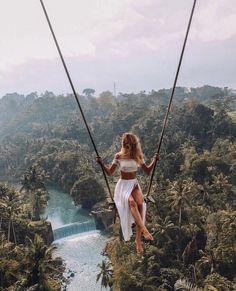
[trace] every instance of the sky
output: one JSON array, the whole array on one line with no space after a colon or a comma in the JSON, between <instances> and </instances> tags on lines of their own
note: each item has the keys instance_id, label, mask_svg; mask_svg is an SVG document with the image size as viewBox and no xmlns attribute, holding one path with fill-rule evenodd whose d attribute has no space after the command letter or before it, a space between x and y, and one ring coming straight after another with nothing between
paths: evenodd
<instances>
[{"instance_id":1,"label":"sky","mask_svg":"<svg viewBox=\"0 0 236 291\"><path fill-rule=\"evenodd\" d=\"M96 95L106 90L112 91L116 83L116 91L126 93L155 90L172 87L193 1L189 0L44 0L52 24L77 92L81 93L86 88L92 88L96 90ZM51 35L39 0L0 0L0 97L8 93L17 92L21 94L28 94L36 91L41 93L47 90L60 94L72 93ZM186 49L177 85L179 86L194 87L206 84L223 87L236 88L236 9L235 0L198 0Z\"/></svg>"}]
</instances>

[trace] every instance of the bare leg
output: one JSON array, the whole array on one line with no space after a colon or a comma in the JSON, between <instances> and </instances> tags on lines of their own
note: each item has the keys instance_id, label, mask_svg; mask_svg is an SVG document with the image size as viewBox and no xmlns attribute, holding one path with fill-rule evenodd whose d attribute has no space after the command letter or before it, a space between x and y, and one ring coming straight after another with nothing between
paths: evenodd
<instances>
[{"instance_id":1,"label":"bare leg","mask_svg":"<svg viewBox=\"0 0 236 291\"><path fill-rule=\"evenodd\" d=\"M143 222L143 199L141 191L138 190L140 189L136 186L132 192L132 195L134 199L137 204L138 210L140 214L142 220ZM137 224L136 227L136 240L135 238L136 245L136 249L138 254L143 255L144 253L144 251L141 240L142 233L141 229Z\"/></svg>"},{"instance_id":2,"label":"bare leg","mask_svg":"<svg viewBox=\"0 0 236 291\"><path fill-rule=\"evenodd\" d=\"M137 204L132 196L132 194L129 199L129 207L130 205L131 212L133 216L137 226L139 226L141 231L143 234L146 240L153 240L153 238L151 234L149 232L144 224L141 216L138 210L138 208Z\"/></svg>"},{"instance_id":3,"label":"bare leg","mask_svg":"<svg viewBox=\"0 0 236 291\"><path fill-rule=\"evenodd\" d=\"M144 201L143 196L139 188L137 187L139 186L135 186L135 187L132 192L131 194L137 204L138 208L138 210L142 219L143 219L143 203Z\"/></svg>"},{"instance_id":4,"label":"bare leg","mask_svg":"<svg viewBox=\"0 0 236 291\"><path fill-rule=\"evenodd\" d=\"M137 224L136 227L136 237L135 241L136 243L136 247L137 253L141 254L142 256L144 252L144 251L141 241L141 235L142 233L140 228Z\"/></svg>"},{"instance_id":5,"label":"bare leg","mask_svg":"<svg viewBox=\"0 0 236 291\"><path fill-rule=\"evenodd\" d=\"M137 204L140 215L143 222L143 205L144 199L141 191L139 187L137 185L133 190L131 194ZM143 230L141 229L145 238L145 239L149 240L153 240L153 238L151 234L149 232L146 227Z\"/></svg>"}]
</instances>

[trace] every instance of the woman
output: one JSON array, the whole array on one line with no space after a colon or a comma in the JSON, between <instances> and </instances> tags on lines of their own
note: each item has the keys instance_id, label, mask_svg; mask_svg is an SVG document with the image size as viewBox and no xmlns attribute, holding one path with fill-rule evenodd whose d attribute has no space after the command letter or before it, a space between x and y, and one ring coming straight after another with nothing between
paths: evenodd
<instances>
[{"instance_id":1,"label":"woman","mask_svg":"<svg viewBox=\"0 0 236 291\"><path fill-rule=\"evenodd\" d=\"M122 143L120 152L116 154L111 166L105 166L100 156L97 157L97 162L101 164L107 175L111 176L117 168L119 168L121 176L115 187L114 200L119 214L123 236L125 241L128 241L132 235L132 225L135 221L136 227L136 248L138 253L143 254L144 251L141 242L141 237L142 233L146 240L153 240L152 236L146 227L145 224L146 206L140 186L136 178L136 173L139 166L149 175L153 168L157 160L159 160L159 155L155 155L153 160L148 166L144 163L140 142L137 136L132 133L124 133L122 137Z\"/></svg>"}]
</instances>

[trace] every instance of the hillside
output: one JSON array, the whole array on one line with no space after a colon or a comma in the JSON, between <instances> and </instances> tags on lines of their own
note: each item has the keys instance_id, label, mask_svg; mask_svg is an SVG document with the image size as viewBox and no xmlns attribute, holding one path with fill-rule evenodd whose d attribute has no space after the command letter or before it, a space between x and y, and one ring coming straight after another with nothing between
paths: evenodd
<instances>
[{"instance_id":1,"label":"hillside","mask_svg":"<svg viewBox=\"0 0 236 291\"><path fill-rule=\"evenodd\" d=\"M127 291L156 290L173 290L175 284L182 278L200 288L211 286L220 290L235 290L236 276L235 236L236 214L236 149L235 96L226 88L204 86L199 88L177 88L176 94L165 134L152 190L153 203L148 205L147 223L154 236L154 242L145 243L146 254L143 259L134 254L134 241L126 243L117 239L109 247L109 254L114 267L112 282L115 290ZM39 97L36 93L25 96L14 94L5 96L0 101L0 141L0 180L18 180L30 166L38 167L50 181L71 193L76 202L78 185L89 179L91 185L98 183L106 191L105 184L99 167L96 163L94 151L72 96L56 96L52 93L47 92ZM97 98L90 96L81 96L80 99L93 136L102 157L109 163L120 148L120 138L123 132L131 131L139 136L147 163L151 160L156 150L169 96L170 89L163 89L156 92L133 94L120 94L116 98L108 91L103 93ZM143 191L147 190L148 178L139 172L139 178ZM114 187L113 178L109 178L110 184ZM115 235L120 235L114 230Z\"/></svg>"}]
</instances>

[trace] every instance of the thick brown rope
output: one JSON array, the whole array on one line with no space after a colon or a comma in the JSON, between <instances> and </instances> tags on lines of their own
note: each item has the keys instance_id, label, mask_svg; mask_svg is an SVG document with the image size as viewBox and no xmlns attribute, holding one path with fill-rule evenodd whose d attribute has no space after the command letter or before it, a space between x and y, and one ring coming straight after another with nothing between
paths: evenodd
<instances>
[{"instance_id":1,"label":"thick brown rope","mask_svg":"<svg viewBox=\"0 0 236 291\"><path fill-rule=\"evenodd\" d=\"M64 59L59 45L53 29L47 12L45 6L43 2L43 0L40 0L41 5L43 10L49 27L51 32L56 46L61 60L68 79L75 98L81 114L87 130L91 141L95 152L98 157L99 155L99 154L95 143L91 133L85 117L80 103L71 78ZM111 192L106 174L104 169L101 164L101 167L103 174L109 193L110 197L112 200L113 201L112 193Z\"/></svg>"}]
</instances>

